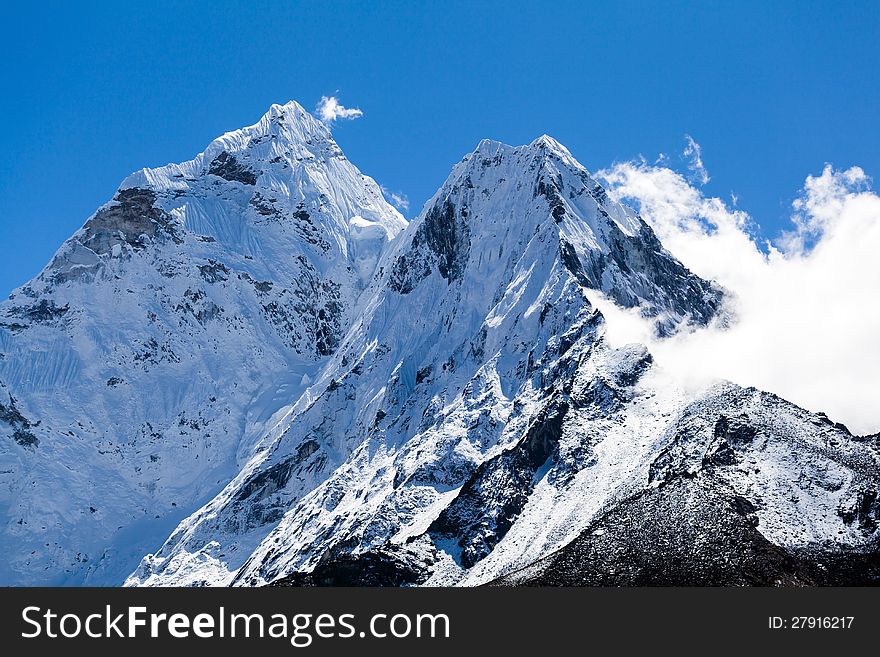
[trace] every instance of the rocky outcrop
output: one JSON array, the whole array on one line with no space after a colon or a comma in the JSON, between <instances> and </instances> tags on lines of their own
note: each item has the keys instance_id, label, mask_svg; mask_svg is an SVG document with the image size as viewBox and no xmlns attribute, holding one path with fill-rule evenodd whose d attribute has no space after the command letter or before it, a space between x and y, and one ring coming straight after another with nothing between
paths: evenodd
<instances>
[{"instance_id":1,"label":"rocky outcrop","mask_svg":"<svg viewBox=\"0 0 880 657\"><path fill-rule=\"evenodd\" d=\"M469 568L489 554L509 530L527 502L532 491L536 472L556 455L564 419L568 409L568 402L552 402L538 417L518 443L497 456L482 463L461 488L454 501L444 509L427 531L435 543L451 541L458 547L457 553L453 555L463 568Z\"/></svg>"},{"instance_id":2,"label":"rocky outcrop","mask_svg":"<svg viewBox=\"0 0 880 657\"><path fill-rule=\"evenodd\" d=\"M376 549L356 553L347 551L348 546L342 545L326 554L310 572L296 572L273 581L269 586L278 587L320 587L353 586L392 587L411 586L423 583L428 577L430 563L422 562L400 550Z\"/></svg>"},{"instance_id":3,"label":"rocky outcrop","mask_svg":"<svg viewBox=\"0 0 880 657\"><path fill-rule=\"evenodd\" d=\"M215 175L229 181L239 182L248 185L255 185L257 180L257 175L252 171L238 162L237 158L226 151L224 151L212 160L208 169L208 174Z\"/></svg>"},{"instance_id":4,"label":"rocky outcrop","mask_svg":"<svg viewBox=\"0 0 880 657\"><path fill-rule=\"evenodd\" d=\"M467 224L468 210L466 206L458 207L447 197L445 200L436 204L425 214L425 218L413 235L410 248L396 258L390 275L389 288L406 295L436 267L441 276L450 284L461 279L469 248L469 232Z\"/></svg>"},{"instance_id":5,"label":"rocky outcrop","mask_svg":"<svg viewBox=\"0 0 880 657\"><path fill-rule=\"evenodd\" d=\"M179 241L174 223L170 216L156 205L157 196L154 190L138 188L127 188L117 192L112 203L98 211L83 227L84 235L79 239L83 246L100 255L111 253L114 246L126 244L135 250L144 249L153 240L160 236Z\"/></svg>"},{"instance_id":6,"label":"rocky outcrop","mask_svg":"<svg viewBox=\"0 0 880 657\"><path fill-rule=\"evenodd\" d=\"M876 487L880 477L880 452L873 440L853 436L846 430L770 394L727 384L719 387L687 407L668 428L663 447L648 467L648 478L641 490L622 500L610 500L600 514L574 540L548 557L494 581L499 585L651 585L843 585L880 583L880 538Z\"/></svg>"},{"instance_id":7,"label":"rocky outcrop","mask_svg":"<svg viewBox=\"0 0 880 657\"><path fill-rule=\"evenodd\" d=\"M490 584L505 586L776 586L859 585L880 583L880 546L873 544L857 549L819 545L785 548L775 544L761 534L752 504L709 476L677 478L665 485L648 489L617 505L598 518L569 545L528 567L495 580Z\"/></svg>"},{"instance_id":8,"label":"rocky outcrop","mask_svg":"<svg viewBox=\"0 0 880 657\"><path fill-rule=\"evenodd\" d=\"M40 442L35 434L31 430L34 425L20 412L16 405L16 400L10 396L7 402L0 402L0 421L8 425L12 432L12 439L19 445L25 447L37 447Z\"/></svg>"},{"instance_id":9,"label":"rocky outcrop","mask_svg":"<svg viewBox=\"0 0 880 657\"><path fill-rule=\"evenodd\" d=\"M63 317L69 312L69 305L59 307L52 299L40 299L38 302L30 305L16 305L9 308L8 315L15 317L20 318L28 323L28 325L35 323L50 323Z\"/></svg>"}]
</instances>

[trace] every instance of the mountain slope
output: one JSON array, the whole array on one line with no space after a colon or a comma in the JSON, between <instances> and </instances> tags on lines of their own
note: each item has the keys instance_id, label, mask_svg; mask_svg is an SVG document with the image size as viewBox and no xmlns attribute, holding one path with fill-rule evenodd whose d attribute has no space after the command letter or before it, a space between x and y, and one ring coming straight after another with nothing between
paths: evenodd
<instances>
[{"instance_id":1,"label":"mountain slope","mask_svg":"<svg viewBox=\"0 0 880 657\"><path fill-rule=\"evenodd\" d=\"M812 414L767 393L728 385L720 386L686 408L666 432L664 447L649 465L641 487L632 496L608 505L571 543L535 563L492 582L501 585L848 585L880 582L877 485L880 480L880 441L877 436L859 438L819 414Z\"/></svg>"},{"instance_id":2,"label":"mountain slope","mask_svg":"<svg viewBox=\"0 0 880 657\"><path fill-rule=\"evenodd\" d=\"M8 557L0 567L0 583L119 583L146 549L228 482L336 348L359 309L360 298L386 245L406 223L384 200L377 185L347 161L324 126L293 102L273 107L257 124L219 136L193 161L140 171L126 178L112 200L98 210L60 250L44 271L0 305L0 505L4 520L0 541Z\"/></svg>"},{"instance_id":3,"label":"mountain slope","mask_svg":"<svg viewBox=\"0 0 880 657\"><path fill-rule=\"evenodd\" d=\"M137 172L66 242L43 273L0 305L0 509L3 513L1 583L171 585L847 584L876 581L878 573L880 443L767 393L722 382L695 394L657 365L644 345L618 344L595 305L600 297L650 318L659 336L725 321L725 291L685 269L634 211L616 203L563 146L546 136L518 148L486 140L462 160L410 225L383 200L376 184L347 162L325 127L294 103L273 106L259 123L221 136L192 161Z\"/></svg>"},{"instance_id":4,"label":"mountain slope","mask_svg":"<svg viewBox=\"0 0 880 657\"><path fill-rule=\"evenodd\" d=\"M705 323L719 312L722 295L716 287L690 273L660 246L649 227L631 211L615 203L561 145L546 136L517 149L487 140L455 167L446 182L381 261L362 314L278 432L218 497L181 524L157 554L146 557L129 584L260 584L305 571L337 555L359 554L416 540L419 553L435 555L442 544L450 559L467 569L492 551L530 498L535 479L552 455L564 454L569 479L591 462L590 447L570 438L575 427L588 426L605 435L611 417L622 413L651 358L641 346L613 349L603 342L604 322L587 297L591 288L657 319L658 331L670 332L683 322ZM482 480L504 478L514 499L509 507L498 508ZM451 537L468 537L464 548L446 545ZM467 488L473 503L455 503ZM541 546L556 539L536 537Z\"/></svg>"}]
</instances>

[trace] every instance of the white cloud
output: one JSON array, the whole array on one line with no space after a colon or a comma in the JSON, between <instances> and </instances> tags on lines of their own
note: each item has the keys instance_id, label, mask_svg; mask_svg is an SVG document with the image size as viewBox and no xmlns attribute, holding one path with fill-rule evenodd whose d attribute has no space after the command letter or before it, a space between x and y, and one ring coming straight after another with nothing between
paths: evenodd
<instances>
[{"instance_id":1,"label":"white cloud","mask_svg":"<svg viewBox=\"0 0 880 657\"><path fill-rule=\"evenodd\" d=\"M359 109L355 108L347 108L343 106L335 96L323 96L316 107L316 114L321 121L327 125L330 125L337 120L341 119L346 120L352 120L363 116L363 112Z\"/></svg>"},{"instance_id":2,"label":"white cloud","mask_svg":"<svg viewBox=\"0 0 880 657\"><path fill-rule=\"evenodd\" d=\"M816 243L837 220L843 209L847 194L860 190L868 190L870 182L863 170L856 166L844 171L835 172L830 165L826 165L822 175L817 177L809 176L806 181L804 197L794 200L793 207L795 212L792 218L794 229L783 233L780 240L788 252L803 253Z\"/></svg>"},{"instance_id":3,"label":"white cloud","mask_svg":"<svg viewBox=\"0 0 880 657\"><path fill-rule=\"evenodd\" d=\"M692 172L694 180L702 186L709 182L710 177L702 159L702 147L691 136L686 134L685 136L687 144L682 154L688 161L688 169Z\"/></svg>"},{"instance_id":4,"label":"white cloud","mask_svg":"<svg viewBox=\"0 0 880 657\"><path fill-rule=\"evenodd\" d=\"M610 195L636 205L644 219L652 225L664 245L695 273L716 280L733 293L728 304L736 319L729 328L712 327L660 341L652 337L652 327L634 313L602 305L608 319L610 339L646 342L659 362L676 373L681 381L702 383L718 377L768 390L812 410L825 412L858 433L880 432L880 341L880 267L876 266L880 245L880 196L870 190L868 178L858 166L840 172L827 165L821 175L807 177L801 197L793 204L792 229L762 249L753 241L750 216L716 198L707 198L680 174L664 167L631 161L597 173L607 181Z\"/></svg>"},{"instance_id":5,"label":"white cloud","mask_svg":"<svg viewBox=\"0 0 880 657\"><path fill-rule=\"evenodd\" d=\"M407 211L409 210L410 204L407 196L402 192L394 192L384 186L381 186L381 190L385 196L398 210Z\"/></svg>"}]
</instances>

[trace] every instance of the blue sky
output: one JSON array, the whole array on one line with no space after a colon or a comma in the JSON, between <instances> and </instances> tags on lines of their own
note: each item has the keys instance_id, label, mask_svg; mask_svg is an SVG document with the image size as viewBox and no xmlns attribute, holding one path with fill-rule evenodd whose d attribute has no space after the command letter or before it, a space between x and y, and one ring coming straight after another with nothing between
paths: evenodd
<instances>
[{"instance_id":1,"label":"blue sky","mask_svg":"<svg viewBox=\"0 0 880 657\"><path fill-rule=\"evenodd\" d=\"M640 2L468 3L274 2L28 3L5 7L0 39L3 66L0 112L4 146L0 166L0 296L37 274L59 246L132 170L191 158L219 133L255 122L271 103L296 99L309 109L330 93L365 113L359 120L337 123L333 133L350 159L384 186L409 196L411 217L444 180L452 165L486 136L518 145L547 132L563 143L592 171L642 154L652 160L660 153L681 154L687 133L700 143L711 178L705 191L729 199L732 191L769 237L785 226L791 204L808 174L819 174L827 161L840 168L859 165L871 176L880 173L878 65L880 61L880 2Z\"/></svg>"}]
</instances>

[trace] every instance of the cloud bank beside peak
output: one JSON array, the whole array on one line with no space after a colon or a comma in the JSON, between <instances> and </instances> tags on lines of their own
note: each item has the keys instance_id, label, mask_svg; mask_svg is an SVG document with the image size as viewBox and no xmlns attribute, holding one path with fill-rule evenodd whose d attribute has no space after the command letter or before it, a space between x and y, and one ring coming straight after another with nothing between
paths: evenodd
<instances>
[{"instance_id":1,"label":"cloud bank beside peak","mask_svg":"<svg viewBox=\"0 0 880 657\"><path fill-rule=\"evenodd\" d=\"M663 340L653 339L651 326L636 314L602 305L608 319L609 337L647 343L660 364L691 383L721 378L767 390L814 411L824 411L835 420L844 422L857 434L880 432L880 266L876 263L880 249L880 197L870 189L870 180L858 166L839 171L827 164L820 175L809 176L793 206L791 229L761 248L753 238L754 223L746 213L729 207L720 199L706 196L681 174L666 167L641 161L617 164L596 174L606 182L610 196L636 207L667 248L697 275L715 280L732 292L729 302L736 321L728 328L711 327ZM702 165L699 148L692 156Z\"/></svg>"}]
</instances>

